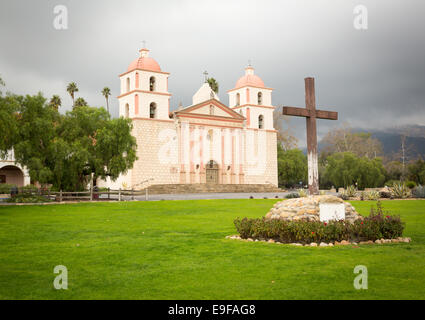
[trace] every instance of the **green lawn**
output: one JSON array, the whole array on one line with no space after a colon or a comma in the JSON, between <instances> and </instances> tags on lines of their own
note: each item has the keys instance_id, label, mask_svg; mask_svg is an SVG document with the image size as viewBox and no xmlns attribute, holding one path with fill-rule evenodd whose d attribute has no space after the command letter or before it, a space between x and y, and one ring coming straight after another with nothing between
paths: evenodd
<instances>
[{"instance_id":1,"label":"green lawn","mask_svg":"<svg viewBox=\"0 0 425 320\"><path fill-rule=\"evenodd\" d=\"M276 200L216 200L135 202L32 206L0 207L0 299L425 299L425 201L384 201L383 206L394 214L400 214L406 223L405 235L413 238L411 243L364 246L312 248L224 239L226 235L235 234L234 217L259 217L264 215ZM57 265L66 265L69 273L69 290L54 290L53 285L54 275L53 268ZM355 290L353 286L354 275L353 270L356 265L367 265L369 276L369 290ZM373 202L353 202L359 213L367 214Z\"/></svg>"}]
</instances>

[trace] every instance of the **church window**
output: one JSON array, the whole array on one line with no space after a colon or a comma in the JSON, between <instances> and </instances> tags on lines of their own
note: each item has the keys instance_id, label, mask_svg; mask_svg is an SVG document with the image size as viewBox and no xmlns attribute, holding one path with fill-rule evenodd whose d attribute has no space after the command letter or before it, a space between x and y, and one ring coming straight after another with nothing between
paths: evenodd
<instances>
[{"instance_id":1,"label":"church window","mask_svg":"<svg viewBox=\"0 0 425 320\"><path fill-rule=\"evenodd\" d=\"M129 92L130 90L130 80L129 76L126 80L126 92Z\"/></svg>"},{"instance_id":2,"label":"church window","mask_svg":"<svg viewBox=\"0 0 425 320\"><path fill-rule=\"evenodd\" d=\"M260 91L258 94L258 105L262 105L262 94Z\"/></svg>"},{"instance_id":3,"label":"church window","mask_svg":"<svg viewBox=\"0 0 425 320\"><path fill-rule=\"evenodd\" d=\"M214 115L214 107L212 104L210 107L210 115Z\"/></svg>"},{"instance_id":4,"label":"church window","mask_svg":"<svg viewBox=\"0 0 425 320\"><path fill-rule=\"evenodd\" d=\"M129 118L129 104L126 104L125 107L125 118Z\"/></svg>"},{"instance_id":5,"label":"church window","mask_svg":"<svg viewBox=\"0 0 425 320\"><path fill-rule=\"evenodd\" d=\"M149 112L150 118L154 119L152 118L156 118L156 103L152 102L150 105L150 114Z\"/></svg>"},{"instance_id":6,"label":"church window","mask_svg":"<svg viewBox=\"0 0 425 320\"><path fill-rule=\"evenodd\" d=\"M263 115L260 115L258 118L258 127L259 129L263 129L264 127L264 119Z\"/></svg>"},{"instance_id":7,"label":"church window","mask_svg":"<svg viewBox=\"0 0 425 320\"><path fill-rule=\"evenodd\" d=\"M151 76L153 77L150 77L149 82L149 87L150 85L149 90L151 91L155 91L156 89L156 82L155 77Z\"/></svg>"},{"instance_id":8,"label":"church window","mask_svg":"<svg viewBox=\"0 0 425 320\"><path fill-rule=\"evenodd\" d=\"M236 106L239 106L240 104L240 95L238 92L236 95Z\"/></svg>"}]
</instances>

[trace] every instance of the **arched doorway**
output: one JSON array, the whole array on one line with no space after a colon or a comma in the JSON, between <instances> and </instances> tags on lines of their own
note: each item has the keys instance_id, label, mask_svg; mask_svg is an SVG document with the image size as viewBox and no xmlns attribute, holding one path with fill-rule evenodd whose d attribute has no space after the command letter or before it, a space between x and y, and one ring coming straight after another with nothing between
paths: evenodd
<instances>
[{"instance_id":1,"label":"arched doorway","mask_svg":"<svg viewBox=\"0 0 425 320\"><path fill-rule=\"evenodd\" d=\"M210 160L206 166L206 183L209 184L218 184L218 177L219 167L217 163L213 160Z\"/></svg>"},{"instance_id":2,"label":"arched doorway","mask_svg":"<svg viewBox=\"0 0 425 320\"><path fill-rule=\"evenodd\" d=\"M7 165L0 168L0 183L4 183L16 185L16 186L20 187L24 186L24 174L22 170L19 167L11 165Z\"/></svg>"}]
</instances>

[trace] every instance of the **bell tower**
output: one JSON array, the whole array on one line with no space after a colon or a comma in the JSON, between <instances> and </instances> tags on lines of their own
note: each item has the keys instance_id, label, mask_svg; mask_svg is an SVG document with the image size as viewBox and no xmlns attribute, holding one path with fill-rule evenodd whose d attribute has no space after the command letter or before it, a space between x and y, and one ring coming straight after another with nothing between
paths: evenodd
<instances>
[{"instance_id":1,"label":"bell tower","mask_svg":"<svg viewBox=\"0 0 425 320\"><path fill-rule=\"evenodd\" d=\"M171 94L168 91L168 81L169 73L162 71L157 61L149 56L149 50L145 48L139 49L139 57L131 62L126 72L120 75L120 95L118 96L119 104L119 115L127 118L136 119L143 119L162 120L169 119L169 106Z\"/></svg>"},{"instance_id":2,"label":"bell tower","mask_svg":"<svg viewBox=\"0 0 425 320\"><path fill-rule=\"evenodd\" d=\"M275 108L272 104L271 98L273 89L265 87L263 80L254 73L254 68L249 64L245 69L245 75L239 78L234 88L228 91L229 97L229 107L243 115L246 119L246 124L247 128L258 129L273 130L273 112Z\"/></svg>"}]
</instances>

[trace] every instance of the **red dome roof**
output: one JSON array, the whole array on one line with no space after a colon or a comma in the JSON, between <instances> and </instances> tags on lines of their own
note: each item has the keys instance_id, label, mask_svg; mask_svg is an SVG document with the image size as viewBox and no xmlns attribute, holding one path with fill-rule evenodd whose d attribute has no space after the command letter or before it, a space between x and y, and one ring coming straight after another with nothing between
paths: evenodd
<instances>
[{"instance_id":1,"label":"red dome roof","mask_svg":"<svg viewBox=\"0 0 425 320\"><path fill-rule=\"evenodd\" d=\"M236 83L234 89L239 88L246 86L251 86L264 88L265 86L263 81L259 76L255 75L252 67L248 67L247 66L245 75L239 78Z\"/></svg>"},{"instance_id":2,"label":"red dome roof","mask_svg":"<svg viewBox=\"0 0 425 320\"><path fill-rule=\"evenodd\" d=\"M246 86L265 87L264 83L262 79L256 75L245 75L238 79L238 80L236 83L235 88L238 88Z\"/></svg>"},{"instance_id":3,"label":"red dome roof","mask_svg":"<svg viewBox=\"0 0 425 320\"><path fill-rule=\"evenodd\" d=\"M148 57L149 51L148 49L144 48L138 51L140 52L140 57L134 60L129 66L127 72L132 71L136 69L141 69L151 71L161 72L161 69L159 65L156 61L155 59Z\"/></svg>"},{"instance_id":4,"label":"red dome roof","mask_svg":"<svg viewBox=\"0 0 425 320\"><path fill-rule=\"evenodd\" d=\"M159 65L153 58L147 57L140 57L136 59L129 65L129 66L127 71L131 71L137 69L141 69L145 70L161 72L161 69Z\"/></svg>"}]
</instances>

